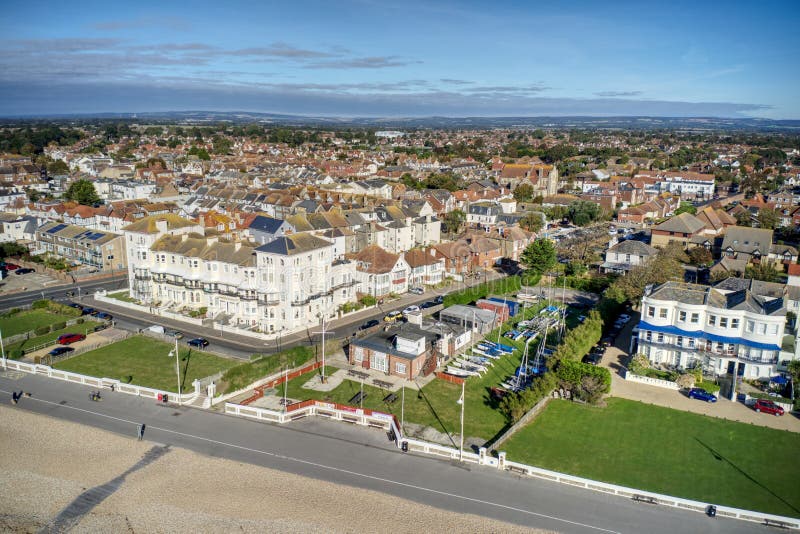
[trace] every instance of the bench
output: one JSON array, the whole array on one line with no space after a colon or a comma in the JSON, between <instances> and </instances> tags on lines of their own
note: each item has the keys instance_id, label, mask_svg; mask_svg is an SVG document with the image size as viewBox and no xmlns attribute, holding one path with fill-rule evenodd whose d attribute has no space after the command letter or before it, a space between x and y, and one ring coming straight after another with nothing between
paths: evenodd
<instances>
[{"instance_id":1,"label":"bench","mask_svg":"<svg viewBox=\"0 0 800 534\"><path fill-rule=\"evenodd\" d=\"M393 385L392 383L384 381L377 379L373 379L373 383L378 386L384 389L389 389L394 386Z\"/></svg>"},{"instance_id":2,"label":"bench","mask_svg":"<svg viewBox=\"0 0 800 534\"><path fill-rule=\"evenodd\" d=\"M637 502L642 502L650 504L658 504L657 500L653 497L639 494L634 494L631 499Z\"/></svg>"},{"instance_id":3,"label":"bench","mask_svg":"<svg viewBox=\"0 0 800 534\"><path fill-rule=\"evenodd\" d=\"M792 528L794 525L783 521L770 519L769 517L764 520L764 525L786 529Z\"/></svg>"},{"instance_id":4,"label":"bench","mask_svg":"<svg viewBox=\"0 0 800 534\"><path fill-rule=\"evenodd\" d=\"M367 395L366 393L359 392L351 398L348 403L352 405L360 403Z\"/></svg>"},{"instance_id":5,"label":"bench","mask_svg":"<svg viewBox=\"0 0 800 534\"><path fill-rule=\"evenodd\" d=\"M397 395L393 393L388 394L383 400L384 403L390 404L396 401L397 399Z\"/></svg>"},{"instance_id":6,"label":"bench","mask_svg":"<svg viewBox=\"0 0 800 534\"><path fill-rule=\"evenodd\" d=\"M353 376L362 379L367 379L369 378L369 374L365 372L359 371L354 369L350 369L348 372L348 376Z\"/></svg>"}]
</instances>

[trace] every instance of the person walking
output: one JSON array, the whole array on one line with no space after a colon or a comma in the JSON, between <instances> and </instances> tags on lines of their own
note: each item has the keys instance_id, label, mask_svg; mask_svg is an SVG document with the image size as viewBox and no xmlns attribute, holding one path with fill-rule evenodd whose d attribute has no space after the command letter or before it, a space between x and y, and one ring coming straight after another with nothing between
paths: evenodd
<instances>
[{"instance_id":1,"label":"person walking","mask_svg":"<svg viewBox=\"0 0 800 534\"><path fill-rule=\"evenodd\" d=\"M138 439L140 442L143 438L146 426L144 423L138 425Z\"/></svg>"}]
</instances>

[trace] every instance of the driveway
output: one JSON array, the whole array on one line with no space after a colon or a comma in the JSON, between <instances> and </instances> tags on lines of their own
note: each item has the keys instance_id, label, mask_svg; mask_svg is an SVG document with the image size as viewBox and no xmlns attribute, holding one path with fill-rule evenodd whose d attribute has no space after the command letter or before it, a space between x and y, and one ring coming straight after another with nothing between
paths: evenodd
<instances>
[{"instance_id":1,"label":"driveway","mask_svg":"<svg viewBox=\"0 0 800 534\"><path fill-rule=\"evenodd\" d=\"M612 378L611 392L612 396L724 419L795 432L800 432L800 419L791 413L779 417L756 412L743 404L722 398L715 403L708 403L689 398L685 393L655 386L627 381L623 377L625 368L630 358L629 349L632 330L639 323L639 313L634 312L631 319L612 345L605 351L601 365L610 369Z\"/></svg>"}]
</instances>

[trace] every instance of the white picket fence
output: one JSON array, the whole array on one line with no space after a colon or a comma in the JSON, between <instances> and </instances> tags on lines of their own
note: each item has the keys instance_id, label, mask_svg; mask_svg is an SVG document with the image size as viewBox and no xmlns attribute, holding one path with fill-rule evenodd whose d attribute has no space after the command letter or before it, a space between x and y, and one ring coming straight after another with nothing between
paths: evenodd
<instances>
[{"instance_id":1,"label":"white picket fence","mask_svg":"<svg viewBox=\"0 0 800 534\"><path fill-rule=\"evenodd\" d=\"M113 391L148 398L157 399L159 395L167 395L171 401L183 404L192 402L197 396L195 391L183 394L179 397L176 393L131 384L127 384L116 379L93 377L56 369L46 365L29 363L12 360L6 360L5 368L65 381L100 388L110 388L114 386Z\"/></svg>"},{"instance_id":2,"label":"white picket fence","mask_svg":"<svg viewBox=\"0 0 800 534\"><path fill-rule=\"evenodd\" d=\"M361 410L340 410L327 403L317 402L293 411L278 411L229 403L225 403L225 413L238 416L281 424L309 416L317 415L341 421L391 430L396 438L397 447L409 452L415 452L490 467L595 491L616 495L630 499L702 513L706 513L708 506L712 504L645 491L569 475L507 460L505 452L499 452L497 459L489 454L484 446L476 453L415 439L404 437L399 429L393 416L374 412L368 414ZM715 504L717 516L748 521L791 529L800 529L800 519L745 510Z\"/></svg>"}]
</instances>

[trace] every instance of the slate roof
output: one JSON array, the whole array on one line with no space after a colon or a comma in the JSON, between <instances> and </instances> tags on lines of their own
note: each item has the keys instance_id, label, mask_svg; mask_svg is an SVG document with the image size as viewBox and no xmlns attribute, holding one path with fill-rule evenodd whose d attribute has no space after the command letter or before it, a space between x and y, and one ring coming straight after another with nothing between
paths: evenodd
<instances>
[{"instance_id":1,"label":"slate roof","mask_svg":"<svg viewBox=\"0 0 800 534\"><path fill-rule=\"evenodd\" d=\"M705 227L704 223L697 219L694 215L684 212L667 220L660 224L652 228L655 230L678 233L693 234L699 232Z\"/></svg>"},{"instance_id":2,"label":"slate roof","mask_svg":"<svg viewBox=\"0 0 800 534\"><path fill-rule=\"evenodd\" d=\"M255 230L273 234L277 232L286 221L281 219L278 219L262 215L257 215L250 224L248 228Z\"/></svg>"},{"instance_id":3,"label":"slate roof","mask_svg":"<svg viewBox=\"0 0 800 534\"><path fill-rule=\"evenodd\" d=\"M623 240L607 250L607 252L636 255L639 256L649 256L654 255L658 252L655 248L636 240Z\"/></svg>"},{"instance_id":4,"label":"slate roof","mask_svg":"<svg viewBox=\"0 0 800 534\"><path fill-rule=\"evenodd\" d=\"M765 315L785 315L786 310L783 304L782 293L780 298L775 298L770 295L760 295L747 288L743 288L733 291L720 291L719 289L701 285L676 282L666 282L652 290L648 297L658 300L682 302L686 304L705 305L713 308L729 310L742 310Z\"/></svg>"},{"instance_id":5,"label":"slate roof","mask_svg":"<svg viewBox=\"0 0 800 534\"><path fill-rule=\"evenodd\" d=\"M309 234L291 234L293 235L283 236L269 243L262 245L255 249L258 252L286 255L290 256L333 245L328 241Z\"/></svg>"}]
</instances>

